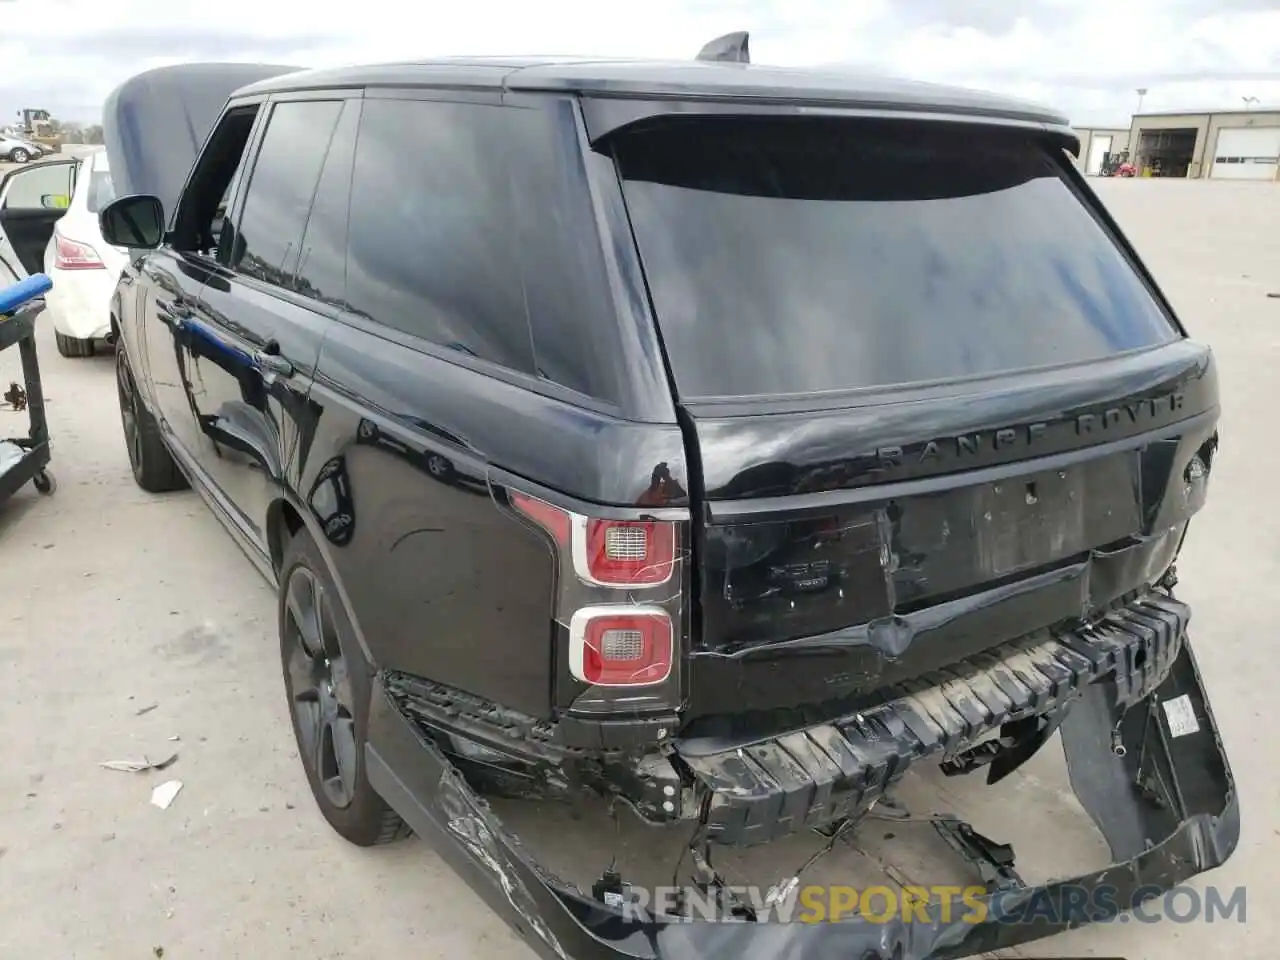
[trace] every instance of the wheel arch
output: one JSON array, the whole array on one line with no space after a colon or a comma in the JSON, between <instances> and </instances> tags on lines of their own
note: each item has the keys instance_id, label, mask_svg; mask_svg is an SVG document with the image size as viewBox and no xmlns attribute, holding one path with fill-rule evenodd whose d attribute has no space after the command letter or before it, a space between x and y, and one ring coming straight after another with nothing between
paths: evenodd
<instances>
[{"instance_id":1,"label":"wheel arch","mask_svg":"<svg viewBox=\"0 0 1280 960\"><path fill-rule=\"evenodd\" d=\"M283 491L268 506L266 521L266 535L269 559L278 589L282 589L281 575L284 558L290 540L304 529L311 538L324 562L328 576L337 587L338 596L366 662L375 670L379 668L367 642L359 619L330 555L330 547L312 516L300 508L289 493Z\"/></svg>"},{"instance_id":2,"label":"wheel arch","mask_svg":"<svg viewBox=\"0 0 1280 960\"><path fill-rule=\"evenodd\" d=\"M270 562L277 579L280 575L286 546L295 534L305 526L305 522L297 508L286 497L279 497L271 503L268 509L266 528Z\"/></svg>"}]
</instances>

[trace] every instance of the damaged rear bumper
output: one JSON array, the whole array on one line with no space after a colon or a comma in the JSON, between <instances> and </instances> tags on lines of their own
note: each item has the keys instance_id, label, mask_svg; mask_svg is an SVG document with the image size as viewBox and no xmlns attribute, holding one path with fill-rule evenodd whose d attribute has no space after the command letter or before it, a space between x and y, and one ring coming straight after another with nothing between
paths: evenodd
<instances>
[{"instance_id":1,"label":"damaged rear bumper","mask_svg":"<svg viewBox=\"0 0 1280 960\"><path fill-rule=\"evenodd\" d=\"M1073 790L1111 848L1113 864L1094 873L1037 887L1004 882L975 911L971 900L923 905L881 921L859 917L824 923L691 920L609 908L548 874L507 831L454 767L379 684L374 691L367 750L369 779L375 788L543 957L582 960L629 957L680 960L721 956L749 960L778 957L919 960L970 956L1113 917L1223 863L1235 849L1241 828L1233 779L1185 632L1187 607L1162 595L1151 595L1082 639L1058 640L1053 659L1063 671L1046 671L1041 657L1030 670L1010 670L1008 657L988 665L996 687L970 675L964 683L988 708L981 723L956 708L955 700L918 685L908 695L928 716L911 715L911 735L876 739L882 754L859 774L855 792L891 783L899 766L930 753L952 754L995 720L1067 708L1060 729ZM781 797L766 792L765 808L725 799L723 810L782 817ZM1035 690L1032 700L1019 705L1014 690ZM817 783L805 788L809 807L816 799Z\"/></svg>"},{"instance_id":2,"label":"damaged rear bumper","mask_svg":"<svg viewBox=\"0 0 1280 960\"><path fill-rule=\"evenodd\" d=\"M1107 680L1112 711L1123 715L1163 683L1182 648L1190 615L1188 606L1162 593L1152 592L1116 608L1094 624L1053 634L1043 633L1012 641L897 686L877 706L773 738L742 743L710 738L677 740L675 749L709 798L706 817L708 838L723 845L748 846L773 841L794 832L865 812L915 764L930 759L948 761L953 771L989 764L996 780L1032 755L1098 680ZM996 733L1007 735L1012 744L1000 758L975 746L996 747ZM1119 738L1118 724L1101 733L1104 748Z\"/></svg>"}]
</instances>

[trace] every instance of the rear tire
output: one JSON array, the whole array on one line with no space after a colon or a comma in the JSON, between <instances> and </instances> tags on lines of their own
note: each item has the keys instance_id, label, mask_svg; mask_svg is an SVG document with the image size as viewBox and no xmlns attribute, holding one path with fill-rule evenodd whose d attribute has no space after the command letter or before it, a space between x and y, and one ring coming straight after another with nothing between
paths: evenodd
<instances>
[{"instance_id":1,"label":"rear tire","mask_svg":"<svg viewBox=\"0 0 1280 960\"><path fill-rule=\"evenodd\" d=\"M96 354L96 342L92 339L81 339L55 332L55 338L58 351L61 356L69 358L90 357Z\"/></svg>"},{"instance_id":2,"label":"rear tire","mask_svg":"<svg viewBox=\"0 0 1280 960\"><path fill-rule=\"evenodd\" d=\"M18 164L23 164L28 162L30 158L30 154L24 148L16 148L10 152L9 158L11 162Z\"/></svg>"},{"instance_id":3,"label":"rear tire","mask_svg":"<svg viewBox=\"0 0 1280 960\"><path fill-rule=\"evenodd\" d=\"M116 353L116 375L123 430L132 472L138 486L150 493L162 493L185 489L188 485L186 478L178 467L162 438L159 425L147 408L138 393L135 380L123 344L119 344Z\"/></svg>"},{"instance_id":4,"label":"rear tire","mask_svg":"<svg viewBox=\"0 0 1280 960\"><path fill-rule=\"evenodd\" d=\"M299 756L318 808L334 830L352 844L372 847L406 837L409 829L368 782L364 752L372 687L372 670L363 655L332 579L312 536L303 528L287 543L280 571L278 595L279 631L284 685Z\"/></svg>"}]
</instances>

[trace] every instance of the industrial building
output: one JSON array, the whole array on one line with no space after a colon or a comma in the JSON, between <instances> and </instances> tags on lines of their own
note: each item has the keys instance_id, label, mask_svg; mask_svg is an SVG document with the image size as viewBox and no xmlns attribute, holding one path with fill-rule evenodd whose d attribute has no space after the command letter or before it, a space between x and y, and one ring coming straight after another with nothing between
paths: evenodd
<instances>
[{"instance_id":1,"label":"industrial building","mask_svg":"<svg viewBox=\"0 0 1280 960\"><path fill-rule=\"evenodd\" d=\"M1103 128L1074 128L1081 139L1080 165L1087 174L1096 175L1100 172L1108 152L1127 152L1139 176L1226 179L1280 182L1280 110L1240 110L1236 111L1145 113L1133 116L1129 129Z\"/></svg>"},{"instance_id":2,"label":"industrial building","mask_svg":"<svg viewBox=\"0 0 1280 960\"><path fill-rule=\"evenodd\" d=\"M1128 128L1088 128L1074 127L1075 131L1080 138L1079 164L1087 175L1099 175L1109 153L1119 153L1127 150L1130 132Z\"/></svg>"}]
</instances>

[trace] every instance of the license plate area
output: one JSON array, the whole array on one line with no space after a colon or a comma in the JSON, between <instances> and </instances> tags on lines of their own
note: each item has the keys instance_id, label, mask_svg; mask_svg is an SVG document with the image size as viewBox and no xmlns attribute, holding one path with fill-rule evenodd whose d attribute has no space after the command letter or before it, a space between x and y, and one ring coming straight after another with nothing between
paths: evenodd
<instances>
[{"instance_id":1,"label":"license plate area","mask_svg":"<svg viewBox=\"0 0 1280 960\"><path fill-rule=\"evenodd\" d=\"M1047 564L1114 542L1141 531L1140 463L1136 452L1118 454L1056 470L1038 472L973 488L971 519L979 569L995 577Z\"/></svg>"}]
</instances>

